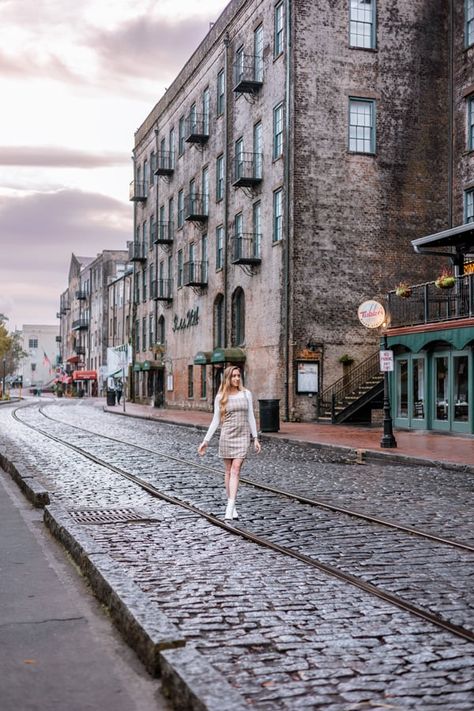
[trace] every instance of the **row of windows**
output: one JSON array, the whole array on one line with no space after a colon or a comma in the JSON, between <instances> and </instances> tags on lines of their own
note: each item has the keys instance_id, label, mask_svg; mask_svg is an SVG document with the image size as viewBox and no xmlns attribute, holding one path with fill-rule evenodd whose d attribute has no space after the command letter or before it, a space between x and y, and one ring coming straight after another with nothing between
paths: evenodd
<instances>
[{"instance_id":1,"label":"row of windows","mask_svg":"<svg viewBox=\"0 0 474 711\"><path fill-rule=\"evenodd\" d=\"M137 352L141 351L145 352L156 344L166 344L166 321L164 316L160 315L156 322L156 339L155 335L155 317L152 313L135 321L135 348ZM233 347L240 347L245 345L245 295L242 287L237 287L232 294L231 303L231 343ZM224 346L224 298L222 294L218 294L214 300L213 311L213 347L218 348Z\"/></svg>"}]
</instances>

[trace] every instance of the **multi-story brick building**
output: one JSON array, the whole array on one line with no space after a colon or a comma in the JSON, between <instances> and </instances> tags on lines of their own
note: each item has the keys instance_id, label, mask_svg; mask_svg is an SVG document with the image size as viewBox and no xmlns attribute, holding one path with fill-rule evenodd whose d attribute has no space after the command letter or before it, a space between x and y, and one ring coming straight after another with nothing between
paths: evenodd
<instances>
[{"instance_id":1,"label":"multi-story brick building","mask_svg":"<svg viewBox=\"0 0 474 711\"><path fill-rule=\"evenodd\" d=\"M279 398L284 418L313 419L316 393L342 375L341 356L349 355L357 364L376 350L379 334L367 331L357 321L357 307L364 299L382 296L401 279L419 281L429 278L433 262L414 259L409 240L448 226L454 217L451 195L450 99L459 72L449 72L453 31L449 5L441 0L340 0L232 0L136 134L130 199L134 202L134 239L128 253L134 264L135 303L133 337L136 398L185 407L210 408L224 362L243 364L246 382L257 398ZM463 187L457 187L452 198L458 204Z\"/></svg>"}]
</instances>

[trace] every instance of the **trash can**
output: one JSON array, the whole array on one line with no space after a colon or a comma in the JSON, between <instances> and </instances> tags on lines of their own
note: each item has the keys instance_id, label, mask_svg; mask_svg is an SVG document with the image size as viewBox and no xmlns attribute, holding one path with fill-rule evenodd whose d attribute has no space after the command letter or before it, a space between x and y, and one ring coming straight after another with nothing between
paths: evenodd
<instances>
[{"instance_id":1,"label":"trash can","mask_svg":"<svg viewBox=\"0 0 474 711\"><path fill-rule=\"evenodd\" d=\"M106 400L107 406L115 406L116 402L116 397L115 390L109 390L111 389L107 390L107 398Z\"/></svg>"},{"instance_id":2,"label":"trash can","mask_svg":"<svg viewBox=\"0 0 474 711\"><path fill-rule=\"evenodd\" d=\"M259 399L260 429L263 432L278 432L280 428L279 413L279 399Z\"/></svg>"}]
</instances>

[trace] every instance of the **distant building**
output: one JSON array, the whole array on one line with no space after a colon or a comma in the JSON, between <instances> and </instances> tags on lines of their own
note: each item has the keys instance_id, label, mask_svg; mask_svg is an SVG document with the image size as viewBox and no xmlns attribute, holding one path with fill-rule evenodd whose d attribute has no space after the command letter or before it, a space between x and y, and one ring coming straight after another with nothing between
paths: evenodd
<instances>
[{"instance_id":1,"label":"distant building","mask_svg":"<svg viewBox=\"0 0 474 711\"><path fill-rule=\"evenodd\" d=\"M56 375L56 367L58 352L58 340L59 330L57 326L24 324L21 330L21 337L22 349L27 355L20 362L18 373L22 378L23 388L40 388L52 383Z\"/></svg>"},{"instance_id":2,"label":"distant building","mask_svg":"<svg viewBox=\"0 0 474 711\"><path fill-rule=\"evenodd\" d=\"M135 399L185 408L210 409L225 363L241 364L246 382L257 398L279 398L283 418L310 420L316 416L316 395L346 375L344 361L358 367L377 352L380 333L365 330L356 319L359 304L369 298L381 298L401 280L426 281L436 269L434 259L414 259L410 240L462 221L463 199L470 206L469 168L449 143L452 95L462 104L459 88L473 86L464 80L472 67L471 39L462 47L464 67L450 72L450 57L454 31L459 52L466 32L472 33L472 3L457 3L456 24L450 25L449 4L438 0L368 0L338 1L232 0L135 135L133 181L130 187L135 229L128 256L134 265L134 312L132 332Z\"/></svg>"},{"instance_id":3,"label":"distant building","mask_svg":"<svg viewBox=\"0 0 474 711\"><path fill-rule=\"evenodd\" d=\"M60 362L65 374L81 384L81 389L88 394L97 394L104 389L105 376L102 367L106 365L106 358L108 342L108 282L125 272L128 253L123 250L104 250L95 258L72 255L69 272L68 287L60 298L60 329L61 349Z\"/></svg>"}]
</instances>

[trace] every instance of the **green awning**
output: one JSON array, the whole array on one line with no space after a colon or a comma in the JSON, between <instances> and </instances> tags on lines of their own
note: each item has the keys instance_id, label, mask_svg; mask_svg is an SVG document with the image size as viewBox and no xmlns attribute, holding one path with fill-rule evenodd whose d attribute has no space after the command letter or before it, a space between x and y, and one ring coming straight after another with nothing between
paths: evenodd
<instances>
[{"instance_id":1,"label":"green awning","mask_svg":"<svg viewBox=\"0 0 474 711\"><path fill-rule=\"evenodd\" d=\"M242 363L246 361L246 356L242 349L238 348L218 348L213 351L211 358L211 363Z\"/></svg>"},{"instance_id":2,"label":"green awning","mask_svg":"<svg viewBox=\"0 0 474 711\"><path fill-rule=\"evenodd\" d=\"M387 334L387 341L389 348L399 345L404 346L414 353L418 352L429 344L438 341L443 341L447 343L457 350L463 350L469 343L474 342L474 328L470 326L450 329L442 328L437 329L436 326L430 325L430 330L417 332L413 332L397 335L396 334L390 335L390 330Z\"/></svg>"},{"instance_id":3,"label":"green awning","mask_svg":"<svg viewBox=\"0 0 474 711\"><path fill-rule=\"evenodd\" d=\"M142 369L142 363L138 362L135 362L133 365L133 371L136 372L140 372Z\"/></svg>"},{"instance_id":4,"label":"green awning","mask_svg":"<svg viewBox=\"0 0 474 711\"><path fill-rule=\"evenodd\" d=\"M144 371L149 371L156 368L162 368L163 364L161 360L159 361L155 361L145 360L142 364L142 368L140 368Z\"/></svg>"},{"instance_id":5,"label":"green awning","mask_svg":"<svg viewBox=\"0 0 474 711\"><path fill-rule=\"evenodd\" d=\"M211 363L211 359L213 354L212 351L200 351L195 355L194 360L194 364L199 365L206 365Z\"/></svg>"}]
</instances>

